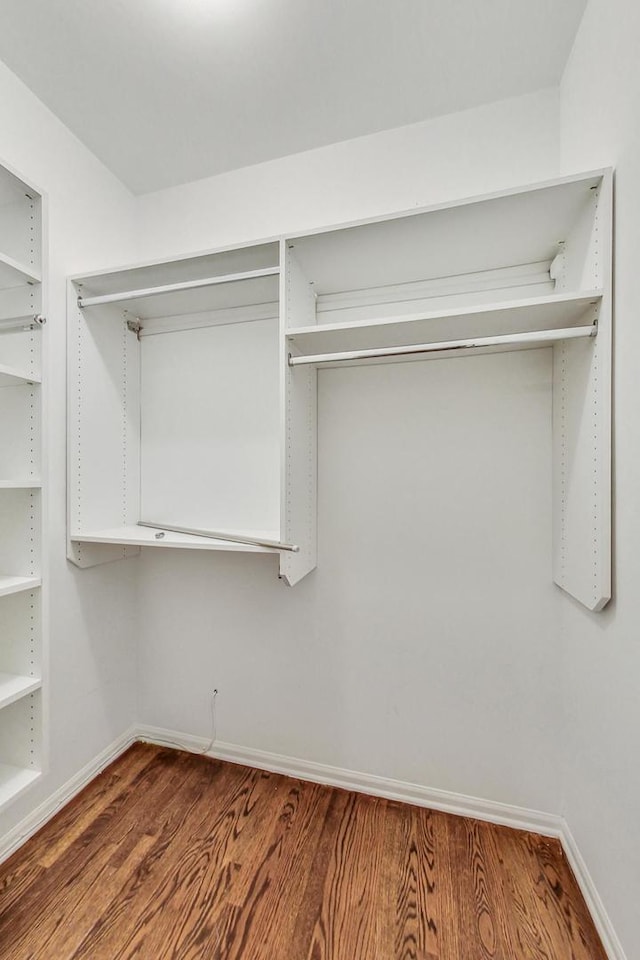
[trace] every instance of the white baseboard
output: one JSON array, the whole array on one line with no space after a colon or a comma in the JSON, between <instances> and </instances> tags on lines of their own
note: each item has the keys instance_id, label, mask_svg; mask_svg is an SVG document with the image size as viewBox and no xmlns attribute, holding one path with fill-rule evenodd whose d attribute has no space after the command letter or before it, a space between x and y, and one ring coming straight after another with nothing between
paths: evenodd
<instances>
[{"instance_id":1,"label":"white baseboard","mask_svg":"<svg viewBox=\"0 0 640 960\"><path fill-rule=\"evenodd\" d=\"M66 804L102 771L138 739L136 728L132 728L111 744L34 810L0 840L0 864L4 861L32 836Z\"/></svg>"},{"instance_id":2,"label":"white baseboard","mask_svg":"<svg viewBox=\"0 0 640 960\"><path fill-rule=\"evenodd\" d=\"M559 839L562 832L562 818L552 814L477 798L374 775L216 741L207 755L232 762L267 770L271 772L373 795L534 832ZM205 750L209 741L174 731L150 726L138 726L137 731L139 739L158 744L166 743L200 752Z\"/></svg>"},{"instance_id":3,"label":"white baseboard","mask_svg":"<svg viewBox=\"0 0 640 960\"><path fill-rule=\"evenodd\" d=\"M563 819L563 830L560 838L564 851L578 883L609 960L626 960L626 955L609 917L584 860L567 823Z\"/></svg>"}]
</instances>

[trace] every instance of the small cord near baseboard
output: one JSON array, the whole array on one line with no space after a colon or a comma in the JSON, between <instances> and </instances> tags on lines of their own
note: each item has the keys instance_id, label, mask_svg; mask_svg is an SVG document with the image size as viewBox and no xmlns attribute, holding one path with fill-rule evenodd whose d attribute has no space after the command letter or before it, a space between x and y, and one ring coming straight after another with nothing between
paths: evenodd
<instances>
[{"instance_id":1,"label":"small cord near baseboard","mask_svg":"<svg viewBox=\"0 0 640 960\"><path fill-rule=\"evenodd\" d=\"M202 756L208 755L217 739L216 728L216 699L218 694L218 690L214 689L210 702L211 720L211 737L209 742L202 750L198 750L185 742L168 738L158 737L141 737L140 739L145 742L172 747L197 755Z\"/></svg>"}]
</instances>

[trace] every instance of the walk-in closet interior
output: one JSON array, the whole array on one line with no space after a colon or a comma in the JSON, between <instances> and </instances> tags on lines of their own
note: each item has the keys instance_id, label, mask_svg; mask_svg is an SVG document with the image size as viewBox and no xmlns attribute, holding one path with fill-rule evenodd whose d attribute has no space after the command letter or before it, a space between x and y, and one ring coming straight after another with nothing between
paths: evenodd
<instances>
[{"instance_id":1,"label":"walk-in closet interior","mask_svg":"<svg viewBox=\"0 0 640 960\"><path fill-rule=\"evenodd\" d=\"M464 960L630 960L639 953L640 831L636 817L640 742L639 548L638 303L640 16L629 0L365 3L314 5L308 0L148 0L138 5L6 0L0 11L0 960L150 958Z\"/></svg>"}]
</instances>

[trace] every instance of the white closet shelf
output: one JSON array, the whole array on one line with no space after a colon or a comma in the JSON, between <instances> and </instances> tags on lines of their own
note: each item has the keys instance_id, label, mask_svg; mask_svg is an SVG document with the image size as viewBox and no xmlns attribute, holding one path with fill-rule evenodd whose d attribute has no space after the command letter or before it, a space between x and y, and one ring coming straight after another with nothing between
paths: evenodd
<instances>
[{"instance_id":1,"label":"white closet shelf","mask_svg":"<svg viewBox=\"0 0 640 960\"><path fill-rule=\"evenodd\" d=\"M41 579L36 577L14 576L0 575L0 597L40 587L41 583Z\"/></svg>"},{"instance_id":2,"label":"white closet shelf","mask_svg":"<svg viewBox=\"0 0 640 960\"><path fill-rule=\"evenodd\" d=\"M0 490L7 489L11 490L24 489L40 489L42 485L42 481L38 479L20 478L19 479L9 480L0 480Z\"/></svg>"},{"instance_id":3,"label":"white closet shelf","mask_svg":"<svg viewBox=\"0 0 640 960\"><path fill-rule=\"evenodd\" d=\"M4 365L0 365L0 387L4 387L25 384L40 384L42 379L38 376L30 374L25 371L14 368Z\"/></svg>"},{"instance_id":4,"label":"white closet shelf","mask_svg":"<svg viewBox=\"0 0 640 960\"><path fill-rule=\"evenodd\" d=\"M31 266L24 264L5 254L0 252L0 289L7 289L18 286L36 284L41 282L41 275Z\"/></svg>"},{"instance_id":5,"label":"white closet shelf","mask_svg":"<svg viewBox=\"0 0 640 960\"><path fill-rule=\"evenodd\" d=\"M289 366L311 364L333 366L340 363L352 363L360 361L379 362L387 360L432 359L445 356L450 357L466 356L478 350L489 353L546 347L561 340L593 338L598 330L596 324L554 330L538 331L489 337L483 337L398 346L302 356L289 357Z\"/></svg>"},{"instance_id":6,"label":"white closet shelf","mask_svg":"<svg viewBox=\"0 0 640 960\"><path fill-rule=\"evenodd\" d=\"M0 709L41 688L41 680L30 677L4 673L0 673Z\"/></svg>"},{"instance_id":7,"label":"white closet shelf","mask_svg":"<svg viewBox=\"0 0 640 960\"><path fill-rule=\"evenodd\" d=\"M262 269L196 279L138 289L117 292L91 297L78 297L78 306L82 308L120 302L128 302L163 295L228 284L233 284L270 277L277 277L280 272L279 267L275 266Z\"/></svg>"},{"instance_id":8,"label":"white closet shelf","mask_svg":"<svg viewBox=\"0 0 640 960\"><path fill-rule=\"evenodd\" d=\"M162 528L152 529L133 525L76 534L72 533L70 538L72 542L114 544L151 547L223 551L230 552L279 553L277 548L259 546L191 535L166 532L162 538L156 538L156 533ZM278 540L279 536L277 531L244 531L236 531L251 538Z\"/></svg>"},{"instance_id":9,"label":"white closet shelf","mask_svg":"<svg viewBox=\"0 0 640 960\"><path fill-rule=\"evenodd\" d=\"M302 353L315 354L410 345L416 343L445 341L483 336L496 336L540 330L556 330L593 322L602 297L602 290L594 289L578 293L561 293L517 300L483 304L470 308L453 308L442 311L430 311L398 317L388 317L365 322L360 321L313 325L291 329L287 334L289 342Z\"/></svg>"},{"instance_id":10,"label":"white closet shelf","mask_svg":"<svg viewBox=\"0 0 640 960\"><path fill-rule=\"evenodd\" d=\"M35 769L18 767L7 764L0 763L0 807L15 797L37 780L41 775L41 771Z\"/></svg>"}]
</instances>

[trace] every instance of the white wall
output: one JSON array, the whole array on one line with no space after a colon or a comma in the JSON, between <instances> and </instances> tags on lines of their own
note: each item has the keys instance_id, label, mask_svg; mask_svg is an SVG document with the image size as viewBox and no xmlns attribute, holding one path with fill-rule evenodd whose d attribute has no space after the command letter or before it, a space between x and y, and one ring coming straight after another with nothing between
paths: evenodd
<instances>
[{"instance_id":1,"label":"white wall","mask_svg":"<svg viewBox=\"0 0 640 960\"><path fill-rule=\"evenodd\" d=\"M209 695L218 686L218 737L224 741L548 811L558 811L560 800L557 733L562 713L556 678L557 639L554 627L559 593L552 585L550 563L550 352L527 353L321 372L319 391L319 562L317 571L292 590L278 582L273 558L147 551L141 562L140 720L202 737L209 734ZM195 250L491 190L557 175L557 94L544 92L246 169L139 199L142 257Z\"/></svg>"},{"instance_id":2,"label":"white wall","mask_svg":"<svg viewBox=\"0 0 640 960\"><path fill-rule=\"evenodd\" d=\"M69 272L101 266L106 261L132 258L134 202L130 194L1 63L0 68L0 162L6 162L49 195L50 232L49 255L51 279L47 331L50 348L49 377L46 393L49 436L47 448L50 470L48 505L50 524L48 593L50 605L50 718L50 773L0 815L0 837L109 744L133 722L135 710L134 635L135 601L135 566L118 564L92 571L79 571L67 564L65 536L66 426L65 278Z\"/></svg>"},{"instance_id":3,"label":"white wall","mask_svg":"<svg viewBox=\"0 0 640 960\"><path fill-rule=\"evenodd\" d=\"M504 188L557 175L558 154L558 92L551 89L260 164L138 198L143 256L171 255L177 251L191 251L357 219Z\"/></svg>"},{"instance_id":4,"label":"white wall","mask_svg":"<svg viewBox=\"0 0 640 960\"><path fill-rule=\"evenodd\" d=\"M563 637L566 709L564 770L565 774L564 813L629 958L640 956L640 817L640 606L638 585L640 581L640 454L638 358L640 354L640 270L638 266L640 243L640 71L637 63L640 46L640 7L631 0L590 0L561 88L562 116L562 163L567 170L579 163L591 166L611 164L616 166L615 272L615 598L603 614L593 616L570 604L563 606Z\"/></svg>"}]
</instances>

